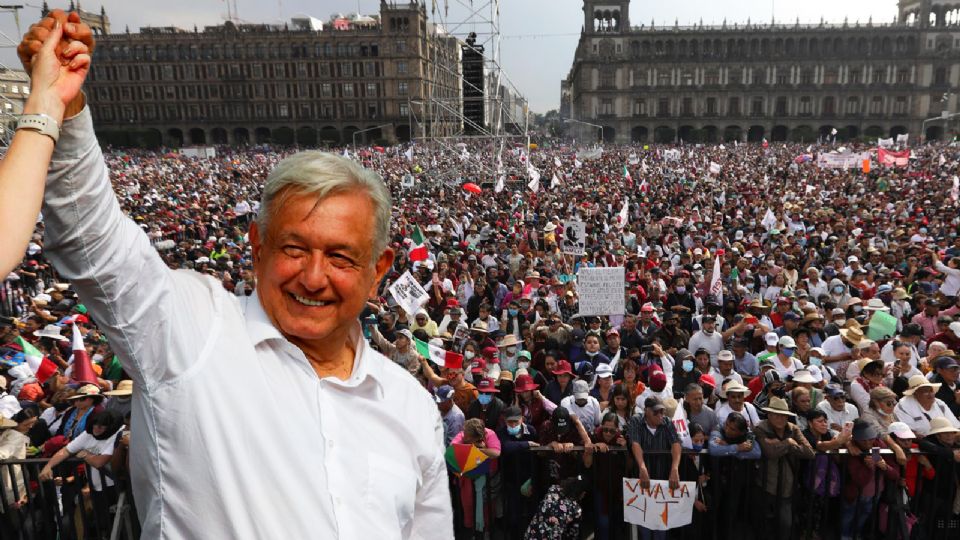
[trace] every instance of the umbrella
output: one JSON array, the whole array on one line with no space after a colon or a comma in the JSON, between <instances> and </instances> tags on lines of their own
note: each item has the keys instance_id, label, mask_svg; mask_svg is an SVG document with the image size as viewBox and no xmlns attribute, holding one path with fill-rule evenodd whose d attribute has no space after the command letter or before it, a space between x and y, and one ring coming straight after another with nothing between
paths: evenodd
<instances>
[{"instance_id":1,"label":"umbrella","mask_svg":"<svg viewBox=\"0 0 960 540\"><path fill-rule=\"evenodd\" d=\"M489 457L472 444L453 444L446 449L445 457L449 467L457 476L464 476L468 478L475 478L489 473Z\"/></svg>"},{"instance_id":2,"label":"umbrella","mask_svg":"<svg viewBox=\"0 0 960 540\"><path fill-rule=\"evenodd\" d=\"M463 189L469 192L476 194L480 194L482 190L481 189L477 184L473 183L467 183L463 185Z\"/></svg>"}]
</instances>

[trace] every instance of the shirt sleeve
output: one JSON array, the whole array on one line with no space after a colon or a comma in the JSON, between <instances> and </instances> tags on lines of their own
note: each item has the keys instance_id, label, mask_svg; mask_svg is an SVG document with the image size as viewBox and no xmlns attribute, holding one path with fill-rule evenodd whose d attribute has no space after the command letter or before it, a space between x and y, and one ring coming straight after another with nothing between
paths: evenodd
<instances>
[{"instance_id":1,"label":"shirt sleeve","mask_svg":"<svg viewBox=\"0 0 960 540\"><path fill-rule=\"evenodd\" d=\"M442 421L437 414L437 423L435 430L437 440L436 451L423 471L423 481L417 492L414 509L413 523L409 538L413 539L454 538L451 500L448 485L448 478L442 443L443 432ZM492 438L497 439L495 433Z\"/></svg>"},{"instance_id":2,"label":"shirt sleeve","mask_svg":"<svg viewBox=\"0 0 960 540\"><path fill-rule=\"evenodd\" d=\"M131 378L147 393L161 381L172 379L196 362L206 343L218 333L218 327L207 319L220 305L211 298L219 284L190 272L174 272L167 267L138 225L124 215L113 192L108 171L94 133L89 107L78 115L65 121L48 172L43 210L46 227L45 251L61 275L72 283L80 298L97 320Z\"/></svg>"},{"instance_id":3,"label":"shirt sleeve","mask_svg":"<svg viewBox=\"0 0 960 540\"><path fill-rule=\"evenodd\" d=\"M499 452L503 449L499 438L493 430L489 429L485 429L485 444L488 449L495 450Z\"/></svg>"},{"instance_id":4,"label":"shirt sleeve","mask_svg":"<svg viewBox=\"0 0 960 540\"><path fill-rule=\"evenodd\" d=\"M66 446L67 451L71 453L71 454L75 454L83 450L87 449L88 446L92 437L88 433L84 432L78 436L74 439L69 442Z\"/></svg>"}]
</instances>

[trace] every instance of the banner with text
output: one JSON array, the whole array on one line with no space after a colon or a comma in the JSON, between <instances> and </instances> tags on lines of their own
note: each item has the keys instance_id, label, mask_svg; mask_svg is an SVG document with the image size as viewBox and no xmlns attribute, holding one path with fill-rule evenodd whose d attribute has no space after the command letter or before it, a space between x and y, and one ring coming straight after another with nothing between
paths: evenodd
<instances>
[{"instance_id":1,"label":"banner with text","mask_svg":"<svg viewBox=\"0 0 960 540\"><path fill-rule=\"evenodd\" d=\"M426 291L408 271L402 275L389 287L389 291L398 304L408 315L413 316L419 308L429 300L429 295Z\"/></svg>"},{"instance_id":2,"label":"banner with text","mask_svg":"<svg viewBox=\"0 0 960 540\"><path fill-rule=\"evenodd\" d=\"M611 268L581 268L578 273L577 282L577 289L579 296L579 315L586 316L615 315L623 315L625 311L625 296L624 292L625 276L625 269L621 266Z\"/></svg>"},{"instance_id":3,"label":"banner with text","mask_svg":"<svg viewBox=\"0 0 960 540\"><path fill-rule=\"evenodd\" d=\"M639 479L623 478L624 521L641 526L647 529L661 531L685 526L691 524L694 505L697 495L696 482L681 482L678 489L670 489L668 480L650 480L649 489L641 488Z\"/></svg>"},{"instance_id":4,"label":"banner with text","mask_svg":"<svg viewBox=\"0 0 960 540\"><path fill-rule=\"evenodd\" d=\"M862 152L860 153L844 153L840 154L826 153L822 153L817 156L817 166L821 168L842 168L847 169L860 168L865 160L869 160L873 157L870 152Z\"/></svg>"}]
</instances>

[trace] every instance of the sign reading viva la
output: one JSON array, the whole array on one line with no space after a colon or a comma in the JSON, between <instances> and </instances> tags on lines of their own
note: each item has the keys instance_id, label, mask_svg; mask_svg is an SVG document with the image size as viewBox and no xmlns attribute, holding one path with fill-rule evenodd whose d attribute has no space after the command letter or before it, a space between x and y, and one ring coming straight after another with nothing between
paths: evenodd
<instances>
[{"instance_id":1,"label":"sign reading viva la","mask_svg":"<svg viewBox=\"0 0 960 540\"><path fill-rule=\"evenodd\" d=\"M688 525L692 522L693 509L697 494L696 482L680 482L679 488L671 489L667 480L650 480L649 489L641 488L639 479L623 478L624 522L636 524L650 530L667 530Z\"/></svg>"}]
</instances>

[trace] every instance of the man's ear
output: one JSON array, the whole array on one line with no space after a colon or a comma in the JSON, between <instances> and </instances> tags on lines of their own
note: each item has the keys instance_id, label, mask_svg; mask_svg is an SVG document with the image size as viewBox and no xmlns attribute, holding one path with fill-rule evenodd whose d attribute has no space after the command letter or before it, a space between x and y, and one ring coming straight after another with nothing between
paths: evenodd
<instances>
[{"instance_id":1,"label":"man's ear","mask_svg":"<svg viewBox=\"0 0 960 540\"><path fill-rule=\"evenodd\" d=\"M249 229L249 238L254 267L255 269L260 259L260 250L262 249L263 241L264 240L261 236L258 223L255 220L251 222Z\"/></svg>"}]
</instances>

